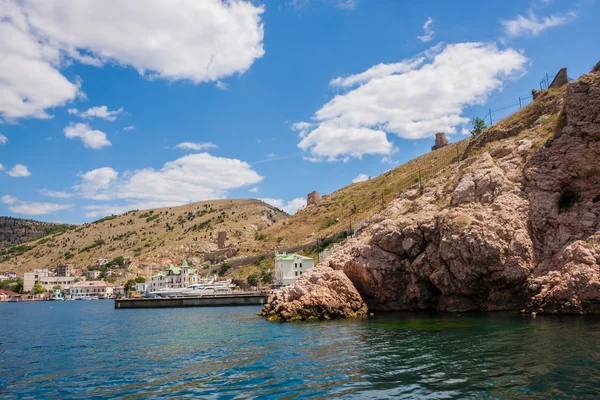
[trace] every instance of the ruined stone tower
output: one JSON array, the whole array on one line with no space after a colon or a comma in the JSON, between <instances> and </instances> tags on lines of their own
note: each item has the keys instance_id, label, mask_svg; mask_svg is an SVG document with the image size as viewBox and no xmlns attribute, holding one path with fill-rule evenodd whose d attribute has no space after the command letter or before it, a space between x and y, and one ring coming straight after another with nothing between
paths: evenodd
<instances>
[{"instance_id":1,"label":"ruined stone tower","mask_svg":"<svg viewBox=\"0 0 600 400\"><path fill-rule=\"evenodd\" d=\"M432 146L432 151L443 147L449 144L447 140L444 132L437 132L435 138L435 144L436 145Z\"/></svg>"},{"instance_id":2,"label":"ruined stone tower","mask_svg":"<svg viewBox=\"0 0 600 400\"><path fill-rule=\"evenodd\" d=\"M223 231L219 231L221 232L218 232L218 238L217 236L218 242L218 247L219 249L223 249L225 246L225 242L227 238L227 232Z\"/></svg>"},{"instance_id":3,"label":"ruined stone tower","mask_svg":"<svg viewBox=\"0 0 600 400\"><path fill-rule=\"evenodd\" d=\"M318 192L316 191L312 191L314 192L309 193L307 197L307 207L314 204L315 205L317 204L320 199L320 196Z\"/></svg>"}]
</instances>

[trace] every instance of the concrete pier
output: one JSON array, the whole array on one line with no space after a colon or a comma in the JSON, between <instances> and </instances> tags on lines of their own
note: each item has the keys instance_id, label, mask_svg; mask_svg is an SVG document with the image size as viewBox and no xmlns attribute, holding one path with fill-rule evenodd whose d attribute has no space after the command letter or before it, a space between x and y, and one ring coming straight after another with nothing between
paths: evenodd
<instances>
[{"instance_id":1,"label":"concrete pier","mask_svg":"<svg viewBox=\"0 0 600 400\"><path fill-rule=\"evenodd\" d=\"M195 307L235 306L263 305L267 302L267 298L266 294L256 293L254 294L246 294L224 295L195 297L155 298L121 299L115 299L115 309L157 308Z\"/></svg>"}]
</instances>

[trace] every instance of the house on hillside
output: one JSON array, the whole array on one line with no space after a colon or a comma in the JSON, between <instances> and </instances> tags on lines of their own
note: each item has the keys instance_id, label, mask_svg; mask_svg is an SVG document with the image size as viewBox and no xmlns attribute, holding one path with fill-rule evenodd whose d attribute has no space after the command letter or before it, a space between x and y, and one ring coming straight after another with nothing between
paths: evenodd
<instances>
[{"instance_id":1,"label":"house on hillside","mask_svg":"<svg viewBox=\"0 0 600 400\"><path fill-rule=\"evenodd\" d=\"M275 284L279 286L286 286L295 283L299 276L304 275L302 274L314 267L314 258L304 256L297 254L288 254L284 253L275 255Z\"/></svg>"},{"instance_id":2,"label":"house on hillside","mask_svg":"<svg viewBox=\"0 0 600 400\"><path fill-rule=\"evenodd\" d=\"M99 278L102 272L103 271L96 270L92 270L87 272L87 276L91 279L95 279L94 280Z\"/></svg>"},{"instance_id":3,"label":"house on hillside","mask_svg":"<svg viewBox=\"0 0 600 400\"><path fill-rule=\"evenodd\" d=\"M184 260L182 267L177 267L170 264L166 269L151 277L148 283L148 290L152 291L164 288L182 288L195 283L199 283L199 276L197 270L188 266L187 261Z\"/></svg>"}]
</instances>

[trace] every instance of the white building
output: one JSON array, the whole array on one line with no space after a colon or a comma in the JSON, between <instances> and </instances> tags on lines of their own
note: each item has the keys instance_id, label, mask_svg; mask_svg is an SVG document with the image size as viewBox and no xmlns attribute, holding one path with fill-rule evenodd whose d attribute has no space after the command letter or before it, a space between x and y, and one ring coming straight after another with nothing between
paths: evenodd
<instances>
[{"instance_id":1,"label":"white building","mask_svg":"<svg viewBox=\"0 0 600 400\"><path fill-rule=\"evenodd\" d=\"M91 270L87 272L87 276L91 279L98 279L101 273L101 271L95 270Z\"/></svg>"},{"instance_id":2,"label":"white building","mask_svg":"<svg viewBox=\"0 0 600 400\"><path fill-rule=\"evenodd\" d=\"M111 284L107 282L103 281L88 281L84 282L79 282L69 289L69 293L72 298L80 298L92 297L96 296L100 298L105 298L110 297L113 293L113 288Z\"/></svg>"},{"instance_id":3,"label":"white building","mask_svg":"<svg viewBox=\"0 0 600 400\"><path fill-rule=\"evenodd\" d=\"M148 283L148 290L152 291L164 288L182 288L195 283L199 283L199 276L196 269L190 268L184 259L182 267L176 267L171 264L167 267L166 271L157 274L151 277Z\"/></svg>"},{"instance_id":4,"label":"white building","mask_svg":"<svg viewBox=\"0 0 600 400\"><path fill-rule=\"evenodd\" d=\"M57 285L62 289L68 289L75 284L76 277L72 276L59 276L47 269L33 269L35 270L24 273L23 284L23 292L30 292L38 281L46 291L52 291Z\"/></svg>"},{"instance_id":5,"label":"white building","mask_svg":"<svg viewBox=\"0 0 600 400\"><path fill-rule=\"evenodd\" d=\"M135 290L137 292L141 293L145 293L148 291L149 285L148 283L136 283Z\"/></svg>"},{"instance_id":6,"label":"white building","mask_svg":"<svg viewBox=\"0 0 600 400\"><path fill-rule=\"evenodd\" d=\"M295 283L299 276L314 267L314 259L309 257L304 256L297 254L275 254L275 285L286 286Z\"/></svg>"}]
</instances>

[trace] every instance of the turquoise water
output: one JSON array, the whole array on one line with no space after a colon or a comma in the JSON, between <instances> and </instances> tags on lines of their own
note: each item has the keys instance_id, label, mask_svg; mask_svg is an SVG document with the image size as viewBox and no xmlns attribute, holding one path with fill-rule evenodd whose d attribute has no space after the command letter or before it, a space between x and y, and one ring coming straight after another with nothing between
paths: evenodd
<instances>
[{"instance_id":1,"label":"turquoise water","mask_svg":"<svg viewBox=\"0 0 600 400\"><path fill-rule=\"evenodd\" d=\"M82 302L0 303L0 398L157 398L178 397L215 399L278 398L477 398L597 398L600 391L600 317L535 317L510 314L417 315L403 314L377 315L366 319L310 323L269 323L256 316L260 307L129 310L114 310L112 300Z\"/></svg>"}]
</instances>

